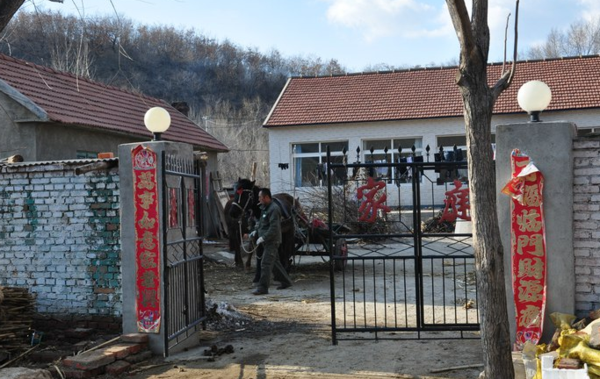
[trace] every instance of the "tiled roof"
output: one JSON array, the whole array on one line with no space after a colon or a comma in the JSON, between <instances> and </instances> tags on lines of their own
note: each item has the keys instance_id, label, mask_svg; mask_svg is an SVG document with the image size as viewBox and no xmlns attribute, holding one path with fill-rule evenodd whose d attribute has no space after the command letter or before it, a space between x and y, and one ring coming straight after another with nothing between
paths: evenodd
<instances>
[{"instance_id":1,"label":"tiled roof","mask_svg":"<svg viewBox=\"0 0 600 379\"><path fill-rule=\"evenodd\" d=\"M150 132L146 129L143 121L145 112L151 107L160 106L168 110L171 116L171 125L168 131L162 135L164 140L189 143L210 151L229 151L226 146L195 124L180 112L161 100L111 87L65 73L0 54L0 79L27 98L48 115L49 120L58 123L84 126L137 136L150 139Z\"/></svg>"},{"instance_id":2,"label":"tiled roof","mask_svg":"<svg viewBox=\"0 0 600 379\"><path fill-rule=\"evenodd\" d=\"M392 72L370 73L322 77L301 77L291 78L264 124L265 127L393 120L419 119L463 116L462 99L456 82L457 67L403 70ZM494 109L494 114L502 114L523 112L517 102L517 90L526 82L532 80L543 80L552 89L552 100L547 110L568 110L600 107L600 56L591 56L524 62L518 62L513 83L499 98ZM488 69L488 80L491 85L498 79L502 68L502 64L489 64Z\"/></svg>"},{"instance_id":3,"label":"tiled roof","mask_svg":"<svg viewBox=\"0 0 600 379\"><path fill-rule=\"evenodd\" d=\"M83 165L92 163L101 162L113 163L118 166L119 158L116 158L106 158L98 159L90 158L67 160L41 161L21 162L12 163L8 163L0 162L0 167L8 167L12 168L27 167L40 166L59 165L63 166L70 165Z\"/></svg>"}]
</instances>

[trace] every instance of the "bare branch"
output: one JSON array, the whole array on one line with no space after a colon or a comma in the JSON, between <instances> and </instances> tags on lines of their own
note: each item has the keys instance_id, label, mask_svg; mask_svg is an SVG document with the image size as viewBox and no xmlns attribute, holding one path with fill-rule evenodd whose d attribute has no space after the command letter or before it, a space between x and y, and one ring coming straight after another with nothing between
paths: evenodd
<instances>
[{"instance_id":1,"label":"bare branch","mask_svg":"<svg viewBox=\"0 0 600 379\"><path fill-rule=\"evenodd\" d=\"M497 82L492 89L492 94L494 101L499 97L501 93L511 85L513 80L516 66L518 45L518 26L519 6L520 0L515 0L515 17L514 42L513 59L511 69L507 72L504 71L504 63L503 66L501 78Z\"/></svg>"},{"instance_id":2,"label":"bare branch","mask_svg":"<svg viewBox=\"0 0 600 379\"><path fill-rule=\"evenodd\" d=\"M474 37L472 31L468 12L464 0L446 0L451 18L461 47L461 62L466 62L475 47Z\"/></svg>"},{"instance_id":3,"label":"bare branch","mask_svg":"<svg viewBox=\"0 0 600 379\"><path fill-rule=\"evenodd\" d=\"M505 69L506 60L507 44L508 30L511 13L510 12L507 16L506 24L505 29L504 41L503 58L502 73L504 73Z\"/></svg>"}]
</instances>

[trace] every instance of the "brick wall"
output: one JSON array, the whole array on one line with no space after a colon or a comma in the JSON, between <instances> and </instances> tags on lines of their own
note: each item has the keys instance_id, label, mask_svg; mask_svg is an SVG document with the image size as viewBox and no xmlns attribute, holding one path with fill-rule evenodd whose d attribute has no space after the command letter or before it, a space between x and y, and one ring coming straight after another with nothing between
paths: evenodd
<instances>
[{"instance_id":1,"label":"brick wall","mask_svg":"<svg viewBox=\"0 0 600 379\"><path fill-rule=\"evenodd\" d=\"M574 244L576 291L576 310L578 316L586 316L590 310L600 308L600 137L591 137L589 138L578 138L574 143Z\"/></svg>"},{"instance_id":2,"label":"brick wall","mask_svg":"<svg viewBox=\"0 0 600 379\"><path fill-rule=\"evenodd\" d=\"M28 287L37 297L37 311L41 313L107 316L121 316L122 308L121 299L119 185L118 168L107 169L76 175L74 169L88 162L63 161L55 164L34 163L6 165L0 165L0 274L0 286Z\"/></svg>"}]
</instances>

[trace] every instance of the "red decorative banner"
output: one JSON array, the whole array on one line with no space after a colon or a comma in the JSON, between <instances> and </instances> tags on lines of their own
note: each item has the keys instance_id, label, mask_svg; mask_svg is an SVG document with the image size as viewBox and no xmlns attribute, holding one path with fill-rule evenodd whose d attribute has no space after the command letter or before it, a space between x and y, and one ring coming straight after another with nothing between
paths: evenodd
<instances>
[{"instance_id":1,"label":"red decorative banner","mask_svg":"<svg viewBox=\"0 0 600 379\"><path fill-rule=\"evenodd\" d=\"M170 188L168 192L169 194L169 228L176 228L179 226L178 213L178 205L177 192L177 188Z\"/></svg>"},{"instance_id":2,"label":"red decorative banner","mask_svg":"<svg viewBox=\"0 0 600 379\"><path fill-rule=\"evenodd\" d=\"M512 197L511 227L511 247L513 290L516 312L516 339L515 348L521 351L526 340L537 345L542 334L546 297L546 256L545 233L543 214L543 176L527 155L521 154L518 149L514 149L511 155L512 177L511 181L503 188L502 193Z\"/></svg>"},{"instance_id":3,"label":"red decorative banner","mask_svg":"<svg viewBox=\"0 0 600 379\"><path fill-rule=\"evenodd\" d=\"M362 202L358 210L359 216L359 221L374 223L378 214L378 210L381 210L388 214L391 210L386 204L387 196L385 193L385 189L386 185L384 181L375 181L372 177L368 177L366 185L360 186L357 190L357 198L362 201Z\"/></svg>"},{"instance_id":4,"label":"red decorative banner","mask_svg":"<svg viewBox=\"0 0 600 379\"><path fill-rule=\"evenodd\" d=\"M187 192L187 203L188 215L187 225L188 227L192 227L196 225L195 212L195 193L193 189L188 189Z\"/></svg>"},{"instance_id":5,"label":"red decorative banner","mask_svg":"<svg viewBox=\"0 0 600 379\"><path fill-rule=\"evenodd\" d=\"M160 284L161 280L160 269L159 216L157 170L157 154L150 149L139 145L132 152L133 175L134 209L136 248L136 310L138 331L148 333L158 333L160 329L161 316L160 299Z\"/></svg>"}]
</instances>

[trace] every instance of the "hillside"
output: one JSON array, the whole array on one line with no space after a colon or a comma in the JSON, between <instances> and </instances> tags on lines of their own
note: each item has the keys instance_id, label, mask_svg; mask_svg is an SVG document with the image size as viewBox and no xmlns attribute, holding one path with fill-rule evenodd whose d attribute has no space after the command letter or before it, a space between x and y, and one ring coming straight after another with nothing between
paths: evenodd
<instances>
[{"instance_id":1,"label":"hillside","mask_svg":"<svg viewBox=\"0 0 600 379\"><path fill-rule=\"evenodd\" d=\"M248 176L251 162L257 162L260 168L268 159L267 132L261 128L262 122L285 84L288 77L298 75L327 75L344 73L345 69L334 60L325 63L319 58L283 57L276 49L265 55L255 49L238 46L228 41L218 41L200 34L193 30L182 30L164 26L149 26L135 23L128 19L112 17L82 19L53 12L19 12L0 36L0 52L18 58L107 84L163 99L169 103L186 102L190 108L189 117L227 145L232 153L222 155L221 173L227 185L239 176ZM268 173L258 170L259 182L268 184Z\"/></svg>"}]
</instances>

